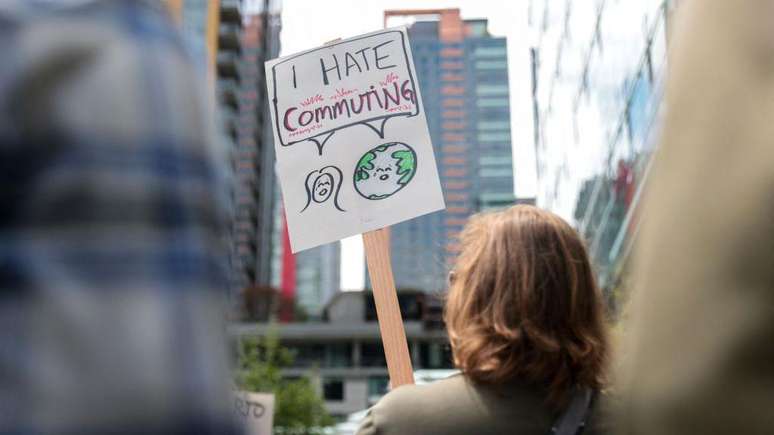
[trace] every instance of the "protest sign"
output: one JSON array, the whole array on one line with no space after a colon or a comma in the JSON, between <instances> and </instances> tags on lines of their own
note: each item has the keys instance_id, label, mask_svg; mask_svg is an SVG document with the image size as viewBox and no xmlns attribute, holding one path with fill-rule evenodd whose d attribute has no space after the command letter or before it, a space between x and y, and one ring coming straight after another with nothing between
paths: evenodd
<instances>
[{"instance_id":1,"label":"protest sign","mask_svg":"<svg viewBox=\"0 0 774 435\"><path fill-rule=\"evenodd\" d=\"M343 40L297 54L266 62L267 87L270 97L277 163L293 253L354 235L374 230L445 208L432 147L405 27L394 28Z\"/></svg>"},{"instance_id":2,"label":"protest sign","mask_svg":"<svg viewBox=\"0 0 774 435\"><path fill-rule=\"evenodd\" d=\"M348 39L334 41L321 47L271 61L266 63L267 86L270 97L277 163L292 250L296 252L362 233L390 379L393 386L413 383L413 374L390 263L388 226L444 208L443 197L406 29L402 27L380 31Z\"/></svg>"},{"instance_id":3,"label":"protest sign","mask_svg":"<svg viewBox=\"0 0 774 435\"><path fill-rule=\"evenodd\" d=\"M239 391L234 393L234 404L233 411L235 417L246 430L248 435L271 435L272 431L274 408L274 394L254 393Z\"/></svg>"}]
</instances>

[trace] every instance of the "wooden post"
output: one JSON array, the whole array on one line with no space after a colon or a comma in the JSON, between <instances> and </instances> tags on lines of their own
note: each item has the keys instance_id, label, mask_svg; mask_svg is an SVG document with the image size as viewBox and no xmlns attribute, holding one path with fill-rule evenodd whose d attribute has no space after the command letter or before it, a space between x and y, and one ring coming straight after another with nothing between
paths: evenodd
<instances>
[{"instance_id":1,"label":"wooden post","mask_svg":"<svg viewBox=\"0 0 774 435\"><path fill-rule=\"evenodd\" d=\"M393 388L403 385L414 383L413 372L405 331L401 316L391 265L389 250L389 228L384 228L362 234L368 268L373 290L373 295L376 307L379 326L391 384ZM328 45L338 42L342 39L338 38L323 44Z\"/></svg>"},{"instance_id":2,"label":"wooden post","mask_svg":"<svg viewBox=\"0 0 774 435\"><path fill-rule=\"evenodd\" d=\"M389 374L392 387L414 383L412 366L404 327L401 316L391 265L389 250L389 230L386 228L363 233L363 238L368 269L371 281L381 335Z\"/></svg>"}]
</instances>

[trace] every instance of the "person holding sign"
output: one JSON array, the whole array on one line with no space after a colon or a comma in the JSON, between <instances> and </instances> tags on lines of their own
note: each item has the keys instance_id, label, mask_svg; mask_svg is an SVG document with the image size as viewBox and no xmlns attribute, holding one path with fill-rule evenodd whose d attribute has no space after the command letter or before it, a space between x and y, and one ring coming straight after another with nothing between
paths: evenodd
<instances>
[{"instance_id":1,"label":"person holding sign","mask_svg":"<svg viewBox=\"0 0 774 435\"><path fill-rule=\"evenodd\" d=\"M481 435L494 434L596 434L601 432L600 418L594 411L597 393L605 384L608 344L603 302L583 242L577 233L560 217L532 206L519 205L503 211L473 216L461 235L462 250L451 276L445 317L455 364L462 373L426 386L402 386L393 390L370 410L359 430L358 435L419 434Z\"/></svg>"}]
</instances>

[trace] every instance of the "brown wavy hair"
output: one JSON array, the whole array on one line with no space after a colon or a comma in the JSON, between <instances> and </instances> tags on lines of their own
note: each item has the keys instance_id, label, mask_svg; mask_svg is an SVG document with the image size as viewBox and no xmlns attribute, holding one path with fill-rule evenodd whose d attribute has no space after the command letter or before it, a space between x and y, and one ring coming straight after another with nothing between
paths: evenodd
<instances>
[{"instance_id":1,"label":"brown wavy hair","mask_svg":"<svg viewBox=\"0 0 774 435\"><path fill-rule=\"evenodd\" d=\"M580 386L600 389L604 386L608 349L604 301L595 280L584 243L574 229L557 215L533 206L517 205L503 211L473 216L460 235L462 251L450 276L450 285L444 315L450 339L455 364L467 377L479 383L494 384L516 380L547 388L547 402L557 406L564 406L573 387Z\"/></svg>"}]
</instances>

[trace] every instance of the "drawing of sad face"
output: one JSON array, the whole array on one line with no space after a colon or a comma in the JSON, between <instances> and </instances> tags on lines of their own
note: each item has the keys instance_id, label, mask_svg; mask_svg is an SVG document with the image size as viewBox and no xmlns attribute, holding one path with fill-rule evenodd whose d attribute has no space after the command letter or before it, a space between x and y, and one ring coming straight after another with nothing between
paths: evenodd
<instances>
[{"instance_id":1,"label":"drawing of sad face","mask_svg":"<svg viewBox=\"0 0 774 435\"><path fill-rule=\"evenodd\" d=\"M413 149L404 143L393 142L378 146L367 152L361 157L357 164L354 175L355 188L360 195L369 200L379 200L389 197L407 185L411 180L416 172L417 162L416 154Z\"/></svg>"},{"instance_id":2,"label":"drawing of sad face","mask_svg":"<svg viewBox=\"0 0 774 435\"><path fill-rule=\"evenodd\" d=\"M331 196L333 189L334 180L332 175L328 173L323 173L314 180L312 192L312 200L317 203L321 203L327 200Z\"/></svg>"}]
</instances>

